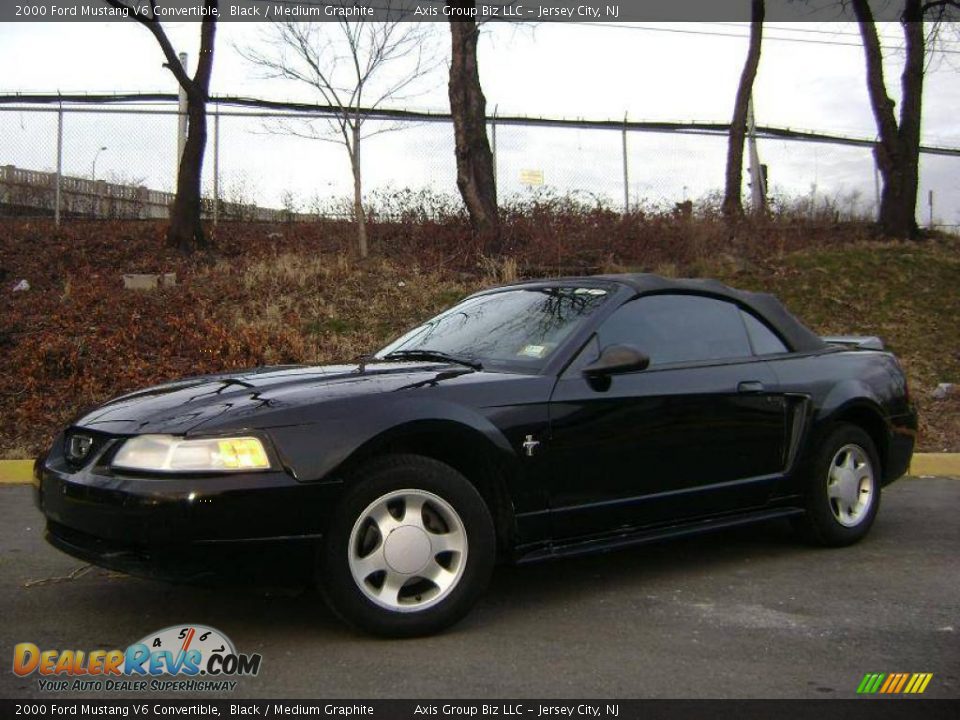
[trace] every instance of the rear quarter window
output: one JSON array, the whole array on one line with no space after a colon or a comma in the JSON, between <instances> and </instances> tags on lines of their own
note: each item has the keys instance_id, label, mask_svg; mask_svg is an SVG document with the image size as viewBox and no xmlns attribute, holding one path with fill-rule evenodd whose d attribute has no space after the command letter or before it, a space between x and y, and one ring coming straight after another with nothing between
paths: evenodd
<instances>
[{"instance_id":1,"label":"rear quarter window","mask_svg":"<svg viewBox=\"0 0 960 720\"><path fill-rule=\"evenodd\" d=\"M789 348L782 341L768 326L748 311L740 310L754 354L759 356L785 353L789 352Z\"/></svg>"}]
</instances>

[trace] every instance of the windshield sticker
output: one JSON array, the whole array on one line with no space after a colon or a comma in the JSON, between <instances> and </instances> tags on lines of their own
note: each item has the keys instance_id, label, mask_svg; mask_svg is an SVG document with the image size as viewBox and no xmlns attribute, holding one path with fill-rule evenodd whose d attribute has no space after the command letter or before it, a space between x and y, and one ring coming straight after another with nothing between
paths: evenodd
<instances>
[{"instance_id":1,"label":"windshield sticker","mask_svg":"<svg viewBox=\"0 0 960 720\"><path fill-rule=\"evenodd\" d=\"M547 347L543 345L536 345L530 344L523 347L517 355L536 358L543 358L547 351Z\"/></svg>"},{"instance_id":2,"label":"windshield sticker","mask_svg":"<svg viewBox=\"0 0 960 720\"><path fill-rule=\"evenodd\" d=\"M607 294L607 291L602 289L596 288L578 288L574 290L574 294L579 295L602 296Z\"/></svg>"}]
</instances>

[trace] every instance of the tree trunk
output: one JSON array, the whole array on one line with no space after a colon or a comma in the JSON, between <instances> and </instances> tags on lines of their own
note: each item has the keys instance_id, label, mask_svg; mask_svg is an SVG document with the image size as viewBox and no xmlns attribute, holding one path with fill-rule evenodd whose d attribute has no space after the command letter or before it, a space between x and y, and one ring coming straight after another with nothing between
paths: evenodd
<instances>
[{"instance_id":1,"label":"tree trunk","mask_svg":"<svg viewBox=\"0 0 960 720\"><path fill-rule=\"evenodd\" d=\"M747 57L741 76L730 126L725 176L725 189L722 210L725 216L732 218L743 216L743 206L741 201L743 157L749 103L761 55L762 31L765 12L764 0L751 0L751 31Z\"/></svg>"},{"instance_id":2,"label":"tree trunk","mask_svg":"<svg viewBox=\"0 0 960 720\"><path fill-rule=\"evenodd\" d=\"M207 138L207 103L213 64L216 27L216 17L209 15L202 21L199 57L194 77L190 78L182 67L158 21L154 21L146 24L160 44L168 61L167 65L187 94L188 134L179 166L177 188L166 239L168 244L184 252L190 252L208 246L201 222L202 203L201 198L201 178ZM204 0L204 7L210 10L217 8L220 0Z\"/></svg>"},{"instance_id":3,"label":"tree trunk","mask_svg":"<svg viewBox=\"0 0 960 720\"><path fill-rule=\"evenodd\" d=\"M178 168L177 188L166 239L168 244L186 252L205 246L206 242L201 223L201 176L207 136L206 121L206 108L213 63L217 17L215 13L219 7L219 0L202 0L205 14L201 24L200 51L195 75L191 79L183 67L159 19L154 3L150 2L150 13L144 7L135 13L132 5L120 0L103 0L107 5L122 10L148 30L153 35L165 57L165 64L187 95L188 136Z\"/></svg>"},{"instance_id":4,"label":"tree trunk","mask_svg":"<svg viewBox=\"0 0 960 720\"><path fill-rule=\"evenodd\" d=\"M205 248L207 244L201 221L201 177L207 137L206 101L204 97L188 96L188 134L179 166L177 189L166 238L168 245L188 253L201 248Z\"/></svg>"},{"instance_id":5,"label":"tree trunk","mask_svg":"<svg viewBox=\"0 0 960 720\"><path fill-rule=\"evenodd\" d=\"M362 182L360 158L360 139L359 126L352 127L352 142L349 149L354 185L354 218L356 225L359 253L361 258L368 258L368 246L365 213L362 202Z\"/></svg>"},{"instance_id":6,"label":"tree trunk","mask_svg":"<svg viewBox=\"0 0 960 720\"><path fill-rule=\"evenodd\" d=\"M919 170L925 46L922 7L920 0L907 0L903 17L906 59L901 79L902 94L899 133L903 163L903 186L897 202L898 210L890 220L888 227L891 233L897 236L915 238L919 236L916 214L919 186Z\"/></svg>"},{"instance_id":7,"label":"tree trunk","mask_svg":"<svg viewBox=\"0 0 960 720\"><path fill-rule=\"evenodd\" d=\"M902 21L905 36L906 56L901 80L902 96L899 127L894 112L894 101L887 95L882 64L882 53L872 11L867 0L852 0L865 50L868 92L878 132L878 141L874 148L875 161L882 179L878 225L885 235L902 238L916 238L919 233L916 221L916 207L919 177L919 154L922 90L924 75L924 42L921 0L906 0Z\"/></svg>"},{"instance_id":8,"label":"tree trunk","mask_svg":"<svg viewBox=\"0 0 960 720\"><path fill-rule=\"evenodd\" d=\"M457 169L457 185L469 215L472 228L481 241L483 252L493 254L502 252L493 159L486 131L486 102L479 79L477 56L478 26L472 19L449 21L452 47L448 90L454 128ZM469 9L476 9L476 0L447 0L447 6Z\"/></svg>"}]
</instances>

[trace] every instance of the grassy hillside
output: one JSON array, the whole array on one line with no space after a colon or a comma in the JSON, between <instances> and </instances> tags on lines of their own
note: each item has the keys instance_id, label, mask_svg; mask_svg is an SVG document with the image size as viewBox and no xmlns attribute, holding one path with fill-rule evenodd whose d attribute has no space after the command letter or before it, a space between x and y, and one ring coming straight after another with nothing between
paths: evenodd
<instances>
[{"instance_id":1,"label":"grassy hillside","mask_svg":"<svg viewBox=\"0 0 960 720\"><path fill-rule=\"evenodd\" d=\"M588 270L650 270L673 275L711 275L736 286L773 292L818 333L879 334L897 352L909 372L913 394L921 405L923 449L960 451L960 393L939 402L930 397L937 382L960 382L960 240L942 239L909 244L865 241L861 229L775 225L734 236L710 219L683 218L623 219L603 213L538 223L519 218L510 261L474 260L460 223L431 229L419 220L414 227L374 226L374 246L382 248L379 257L360 263L345 250L348 236L339 226L219 227L215 253L184 258L161 247L162 227L145 223L77 223L58 232L43 223L7 222L0 238L0 271L4 287L0 303L0 457L23 457L40 451L55 431L83 409L128 389L185 375L262 364L344 360L377 348L395 335L477 288L524 275ZM122 291L122 273L172 271L178 274L177 288L147 293ZM576 246L556 240L537 251L546 227L580 238ZM23 277L32 284L28 292L9 291Z\"/></svg>"}]
</instances>

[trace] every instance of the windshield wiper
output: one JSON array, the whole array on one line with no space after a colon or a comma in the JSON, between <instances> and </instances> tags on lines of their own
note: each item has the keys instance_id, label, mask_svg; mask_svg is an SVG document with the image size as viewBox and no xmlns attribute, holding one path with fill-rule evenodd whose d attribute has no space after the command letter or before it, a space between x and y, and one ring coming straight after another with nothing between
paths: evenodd
<instances>
[{"instance_id":1,"label":"windshield wiper","mask_svg":"<svg viewBox=\"0 0 960 720\"><path fill-rule=\"evenodd\" d=\"M476 370L482 370L482 364L478 361L471 359L437 350L423 349L412 349L410 350L397 350L386 355L381 359L421 360L436 360L454 363L466 366Z\"/></svg>"}]
</instances>

